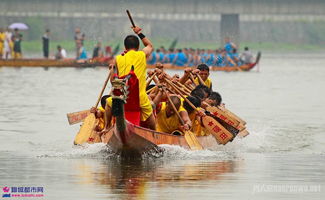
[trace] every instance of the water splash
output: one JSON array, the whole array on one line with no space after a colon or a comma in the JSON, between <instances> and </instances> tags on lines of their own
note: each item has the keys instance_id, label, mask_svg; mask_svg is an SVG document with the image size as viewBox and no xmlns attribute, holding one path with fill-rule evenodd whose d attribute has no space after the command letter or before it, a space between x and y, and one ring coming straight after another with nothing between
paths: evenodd
<instances>
[{"instance_id":1,"label":"water splash","mask_svg":"<svg viewBox=\"0 0 325 200\"><path fill-rule=\"evenodd\" d=\"M70 159L81 158L87 158L102 159L106 159L110 158L114 156L114 154L106 144L102 143L98 143L94 144L86 144L78 146L74 146L69 150L61 152L56 151L56 152L44 154L37 156L42 158L44 157L49 158L47 157L54 158L66 158Z\"/></svg>"}]
</instances>

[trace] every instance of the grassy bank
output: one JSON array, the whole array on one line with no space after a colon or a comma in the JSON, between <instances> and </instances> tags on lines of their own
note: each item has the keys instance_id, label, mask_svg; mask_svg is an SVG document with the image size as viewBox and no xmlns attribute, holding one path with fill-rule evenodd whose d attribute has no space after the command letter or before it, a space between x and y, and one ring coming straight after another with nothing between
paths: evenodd
<instances>
[{"instance_id":1,"label":"grassy bank","mask_svg":"<svg viewBox=\"0 0 325 200\"><path fill-rule=\"evenodd\" d=\"M277 52L291 52L314 51L325 51L325 45L296 44L274 43L260 42L262 43L254 43L242 42L240 45L240 51L246 46L250 47L252 51ZM177 42L176 48L190 47L194 48L215 49L221 46L219 43L213 42ZM41 41L23 41L22 44L23 54L42 54L42 46ZM56 51L56 46L59 45L66 49L69 55L74 55L75 49L75 45L74 41L50 41L50 51L53 55ZM169 39L154 39L153 42L155 47L166 46L164 47L169 48L173 41ZM111 41L106 41L102 42L104 46L110 45L113 50L119 45L119 51L122 51L123 47L123 41L113 40ZM85 41L85 47L89 55L91 54L94 47L97 41Z\"/></svg>"}]
</instances>

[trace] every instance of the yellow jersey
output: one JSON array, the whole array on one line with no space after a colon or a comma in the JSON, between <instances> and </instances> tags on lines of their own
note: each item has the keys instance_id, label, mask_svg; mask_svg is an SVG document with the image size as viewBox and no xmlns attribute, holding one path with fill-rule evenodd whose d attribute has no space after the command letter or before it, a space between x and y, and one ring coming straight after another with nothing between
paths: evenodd
<instances>
[{"instance_id":1,"label":"yellow jersey","mask_svg":"<svg viewBox=\"0 0 325 200\"><path fill-rule=\"evenodd\" d=\"M205 81L204 80L204 84L211 89L212 85L212 82L210 78L206 78L208 79ZM199 85L200 83L198 79L199 78L195 78L194 82L195 82L196 85Z\"/></svg>"},{"instance_id":2,"label":"yellow jersey","mask_svg":"<svg viewBox=\"0 0 325 200\"><path fill-rule=\"evenodd\" d=\"M2 50L4 46L4 42L6 38L5 37L5 33L3 32L1 33L0 34L0 46L1 52L0 52L2 55Z\"/></svg>"},{"instance_id":3,"label":"yellow jersey","mask_svg":"<svg viewBox=\"0 0 325 200\"><path fill-rule=\"evenodd\" d=\"M141 121L145 121L152 113L153 110L150 101L146 92L146 76L147 72L146 67L146 56L144 52L142 51L138 51L130 50L125 54L116 56L116 62L118 70L118 75L121 76L127 75L131 70L132 64L134 67L134 71L139 81L139 98L141 110Z\"/></svg>"},{"instance_id":4,"label":"yellow jersey","mask_svg":"<svg viewBox=\"0 0 325 200\"><path fill-rule=\"evenodd\" d=\"M158 114L157 115L157 126L156 128L158 132L171 133L176 130L178 130L178 127L181 125L177 115L176 113L173 115L167 118L166 113L166 109L167 105L166 102L163 102L161 106L161 108ZM183 106L180 106L180 107L177 112L186 111Z\"/></svg>"}]
</instances>

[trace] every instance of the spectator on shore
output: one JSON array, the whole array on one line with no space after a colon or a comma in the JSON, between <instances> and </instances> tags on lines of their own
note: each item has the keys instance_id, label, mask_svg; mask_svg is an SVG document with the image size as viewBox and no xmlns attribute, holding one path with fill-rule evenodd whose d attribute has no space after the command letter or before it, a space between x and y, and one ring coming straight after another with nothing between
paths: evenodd
<instances>
[{"instance_id":1,"label":"spectator on shore","mask_svg":"<svg viewBox=\"0 0 325 200\"><path fill-rule=\"evenodd\" d=\"M2 28L0 26L0 59L4 58L3 57L4 46L5 38L5 34Z\"/></svg>"},{"instance_id":2,"label":"spectator on shore","mask_svg":"<svg viewBox=\"0 0 325 200\"><path fill-rule=\"evenodd\" d=\"M17 28L14 29L14 34L12 38L13 43L14 41L13 51L14 55L13 53L13 58L16 59L22 58L23 56L22 57L21 43L23 35L21 34Z\"/></svg>"},{"instance_id":3,"label":"spectator on shore","mask_svg":"<svg viewBox=\"0 0 325 200\"><path fill-rule=\"evenodd\" d=\"M44 58L48 59L49 55L49 45L50 37L49 39L50 34L50 30L48 29L46 29L45 33L42 37L43 53Z\"/></svg>"},{"instance_id":4,"label":"spectator on shore","mask_svg":"<svg viewBox=\"0 0 325 200\"><path fill-rule=\"evenodd\" d=\"M12 56L13 43L12 38L12 33L9 29L8 27L5 32L4 50L5 59L10 59L8 58Z\"/></svg>"}]
</instances>

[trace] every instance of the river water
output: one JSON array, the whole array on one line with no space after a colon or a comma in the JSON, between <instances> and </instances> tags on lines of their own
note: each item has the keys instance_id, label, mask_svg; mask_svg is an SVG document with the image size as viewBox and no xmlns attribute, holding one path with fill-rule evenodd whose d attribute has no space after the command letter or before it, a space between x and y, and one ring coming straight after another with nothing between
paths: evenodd
<instances>
[{"instance_id":1,"label":"river water","mask_svg":"<svg viewBox=\"0 0 325 200\"><path fill-rule=\"evenodd\" d=\"M323 199L325 195L325 94L325 58L323 54L287 54L281 55L267 54L262 57L258 73L257 68L247 73L211 72L214 89L220 92L227 107L246 121L250 135L243 139L237 139L225 146L217 146L213 149L201 151L188 151L178 147L163 145L166 154L161 158L132 162L121 161L111 154L106 146L101 144L88 145L82 148L73 146L72 142L80 125L69 126L66 117L66 113L87 109L94 105L107 74L106 69L100 68L91 69L25 68L0 68L0 187L10 187L10 192L0 191L1 197L5 194L24 194L24 192L14 192L15 188L30 188L35 187L43 189L26 194L40 194L44 197L22 197L13 199L88 199L255 199Z\"/></svg>"}]
</instances>

